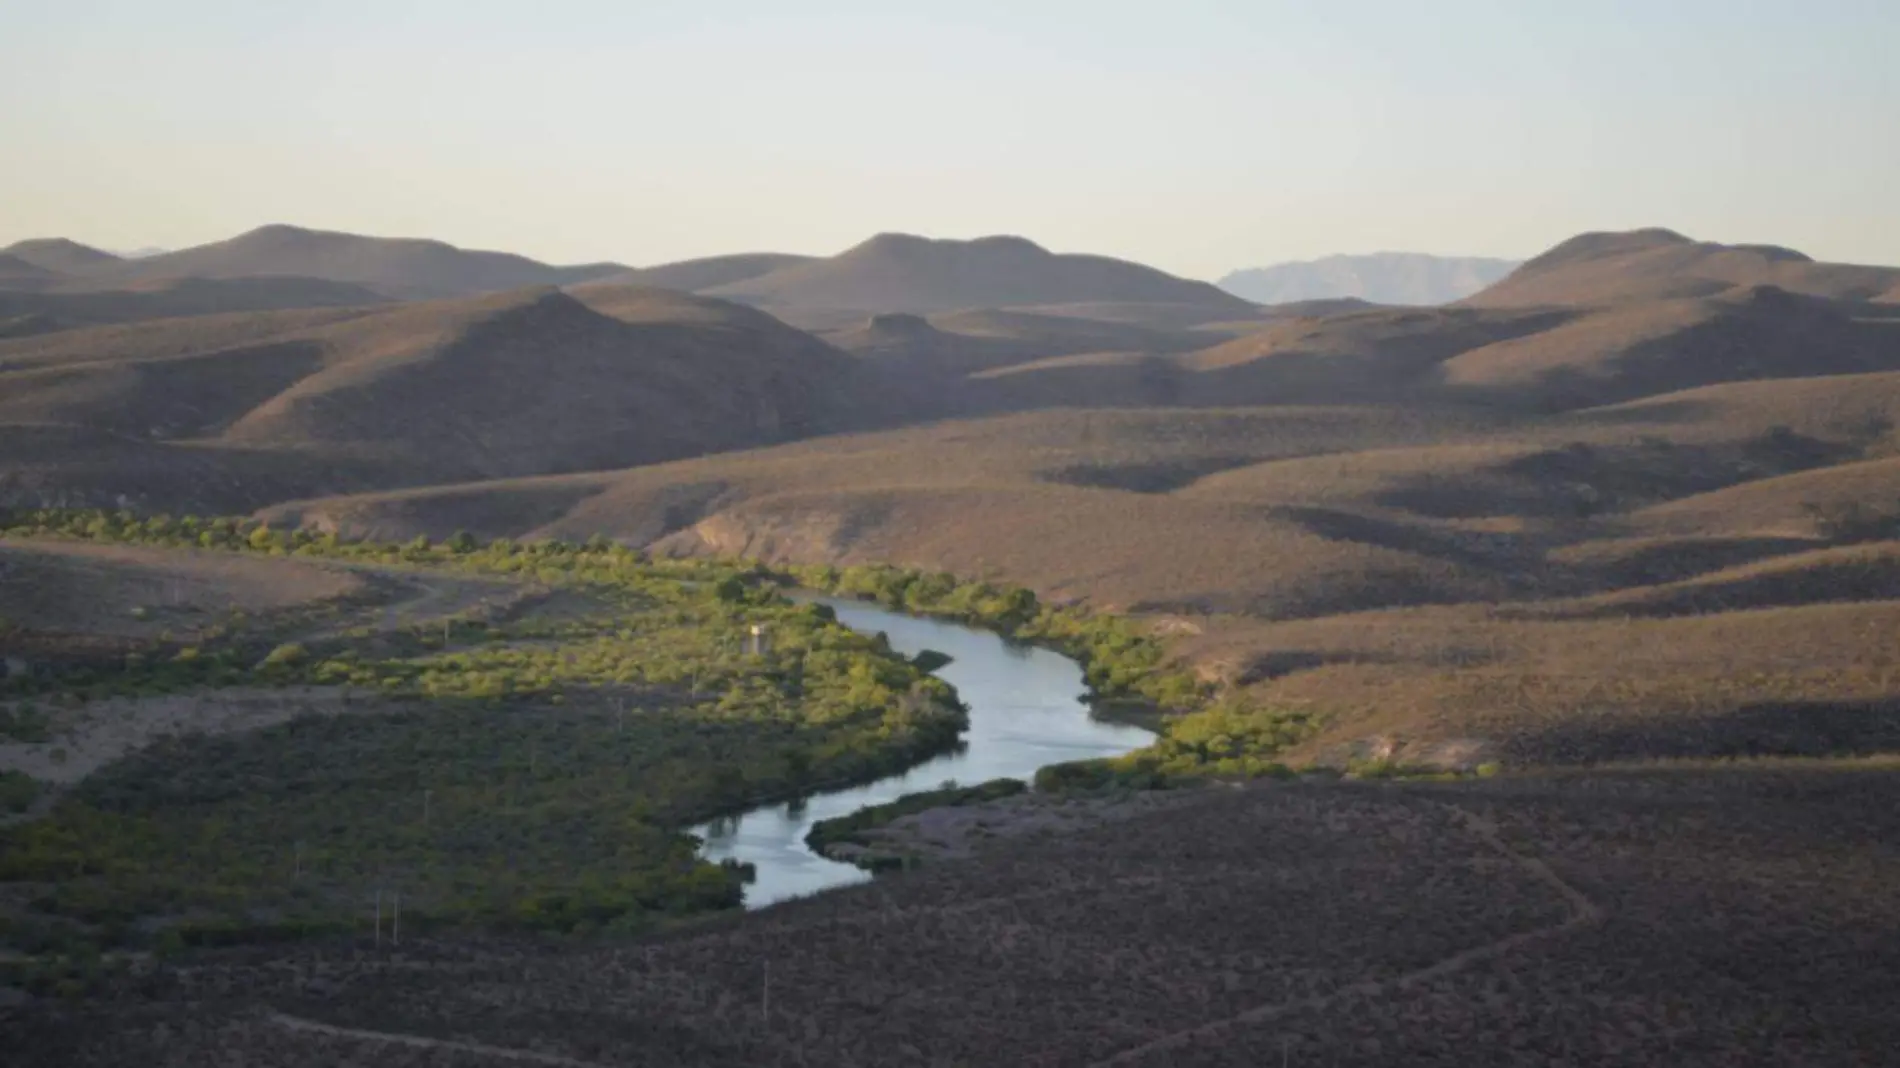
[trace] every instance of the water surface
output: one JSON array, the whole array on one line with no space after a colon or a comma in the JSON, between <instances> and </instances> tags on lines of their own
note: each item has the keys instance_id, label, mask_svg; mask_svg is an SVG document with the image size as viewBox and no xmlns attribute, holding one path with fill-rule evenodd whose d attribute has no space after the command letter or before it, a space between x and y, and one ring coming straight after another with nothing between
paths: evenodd
<instances>
[{"instance_id":1,"label":"water surface","mask_svg":"<svg viewBox=\"0 0 1900 1068\"><path fill-rule=\"evenodd\" d=\"M1003 776L1029 780L1039 768L1054 763L1120 754L1150 744L1154 735L1141 728L1097 720L1082 698L1086 688L1080 664L1054 651L1007 642L997 634L959 624L904 615L858 601L814 598L835 608L840 622L864 633L886 632L893 649L909 656L930 648L955 658L936 674L955 687L970 710L964 748L868 785L814 795L801 802L766 805L691 829L705 840L703 855L713 861L731 858L755 864L758 879L746 888L746 906L752 908L871 878L867 871L815 855L803 841L813 823L941 785L948 779L968 786Z\"/></svg>"}]
</instances>

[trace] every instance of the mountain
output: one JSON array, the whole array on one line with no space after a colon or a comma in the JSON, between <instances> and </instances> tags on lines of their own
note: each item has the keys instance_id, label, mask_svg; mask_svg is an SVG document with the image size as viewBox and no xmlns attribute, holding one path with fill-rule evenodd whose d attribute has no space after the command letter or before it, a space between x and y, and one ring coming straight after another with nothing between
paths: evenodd
<instances>
[{"instance_id":1,"label":"mountain","mask_svg":"<svg viewBox=\"0 0 1900 1068\"><path fill-rule=\"evenodd\" d=\"M222 278L294 276L360 285L393 299L433 299L580 282L625 272L628 268L614 263L561 268L509 253L464 250L435 240L381 238L271 224L229 240L130 261L90 275L95 288L121 288L140 281L183 277Z\"/></svg>"},{"instance_id":2,"label":"mountain","mask_svg":"<svg viewBox=\"0 0 1900 1068\"><path fill-rule=\"evenodd\" d=\"M1376 304L1411 305L1441 305L1469 296L1509 274L1519 261L1477 257L1443 257L1417 253L1385 252L1362 255L1338 255L1234 271L1218 281L1220 288L1255 303L1269 305L1342 298L1356 298Z\"/></svg>"},{"instance_id":3,"label":"mountain","mask_svg":"<svg viewBox=\"0 0 1900 1068\"><path fill-rule=\"evenodd\" d=\"M1801 252L1775 246L1722 244L1696 241L1668 229L1652 228L1634 231L1586 233L1566 241L1526 263L1497 284L1466 299L1465 303L1478 307L1519 307L1537 305L1600 305L1711 296L1736 287L1773 286L1793 293L1849 301L1877 300L1900 285L1900 269L1816 262Z\"/></svg>"},{"instance_id":4,"label":"mountain","mask_svg":"<svg viewBox=\"0 0 1900 1068\"><path fill-rule=\"evenodd\" d=\"M286 496L325 492L323 467L334 465L333 481L364 489L614 467L776 442L836 429L876 408L851 358L753 309L687 295L619 286L591 286L570 293L548 288L438 302L179 318L0 341L0 432L0 464L40 472L11 495L35 500L54 489L85 499L166 501L170 495L251 506ZM94 464L103 435L128 460ZM65 450L85 466L81 474L61 471Z\"/></svg>"},{"instance_id":5,"label":"mountain","mask_svg":"<svg viewBox=\"0 0 1900 1068\"><path fill-rule=\"evenodd\" d=\"M129 260L143 259L173 251L166 248L151 246L143 246L138 248L127 250L111 250L113 254L122 259Z\"/></svg>"},{"instance_id":6,"label":"mountain","mask_svg":"<svg viewBox=\"0 0 1900 1068\"><path fill-rule=\"evenodd\" d=\"M56 274L78 276L109 268L122 262L118 256L63 238L22 240L0 250L0 253Z\"/></svg>"},{"instance_id":7,"label":"mountain","mask_svg":"<svg viewBox=\"0 0 1900 1068\"><path fill-rule=\"evenodd\" d=\"M967 308L1070 304L1084 302L1137 302L1192 307L1204 317L1251 314L1253 306L1208 284L1181 279L1145 266L1099 256L1052 253L1021 237L995 236L966 241L933 239L887 232L833 257L788 265L745 280L711 288L706 293L778 311L782 309L848 310L860 314L895 313L921 314Z\"/></svg>"},{"instance_id":8,"label":"mountain","mask_svg":"<svg viewBox=\"0 0 1900 1068\"><path fill-rule=\"evenodd\" d=\"M727 255L682 261L631 270L602 278L601 281L639 285L690 292L698 292L745 281L778 269L812 261L814 257L776 253L752 253Z\"/></svg>"}]
</instances>

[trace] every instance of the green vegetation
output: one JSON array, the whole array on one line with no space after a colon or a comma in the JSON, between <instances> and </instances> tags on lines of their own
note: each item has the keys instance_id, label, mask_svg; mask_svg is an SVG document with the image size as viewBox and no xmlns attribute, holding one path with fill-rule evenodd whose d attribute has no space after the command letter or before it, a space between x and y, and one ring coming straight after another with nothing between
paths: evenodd
<instances>
[{"instance_id":1,"label":"green vegetation","mask_svg":"<svg viewBox=\"0 0 1900 1068\"><path fill-rule=\"evenodd\" d=\"M42 820L0 832L0 882L49 886L32 901L35 915L79 922L109 945L132 939L142 917L181 916L180 937L193 944L289 937L365 923L377 891L403 894L405 929L456 926L570 931L641 928L674 916L737 905L744 871L701 862L682 826L754 803L883 776L951 746L967 720L950 687L818 610L786 602L758 570L708 562L657 562L612 543L359 544L228 520L137 520L122 514L40 512L17 517L6 533L194 546L528 578L568 597L563 612L284 640L235 628L209 641L0 684L22 694L56 693L59 700L188 691L214 701L219 687L311 685L336 703L275 727L233 735L171 738L93 774ZM748 654L745 638L758 625L773 636L766 655Z\"/></svg>"},{"instance_id":2,"label":"green vegetation","mask_svg":"<svg viewBox=\"0 0 1900 1068\"><path fill-rule=\"evenodd\" d=\"M807 834L806 843L819 855L830 856L830 848L842 844L869 848L874 845L864 832L882 827L899 818L931 809L984 803L1021 794L1029 788L1021 780L1003 778L964 788L950 783L936 790L908 794L886 804L867 806L845 816L816 822ZM868 870L877 871L908 866L909 858L889 854L860 853L844 858Z\"/></svg>"},{"instance_id":3,"label":"green vegetation","mask_svg":"<svg viewBox=\"0 0 1900 1068\"><path fill-rule=\"evenodd\" d=\"M776 584L789 579L910 612L961 620L1076 655L1096 696L1145 705L1166 716L1156 745L1123 757L1043 769L1039 788L1162 787L1205 776L1280 774L1274 755L1313 729L1308 717L1253 707L1170 663L1161 644L1128 619L1040 603L1032 591L886 567L794 569L788 577L755 565L654 559L598 537L588 543L356 542L239 519L139 518L128 513L44 511L14 515L0 534L184 547L521 580L570 598L561 611L456 616L403 628L288 631L243 618L199 634L191 646L159 640L135 655L0 682L0 692L58 702L245 687L313 687L336 704L281 725L236 735L169 738L90 777L41 820L0 836L0 881L53 886L33 899L33 913L137 944L141 917L174 916L173 937L191 945L282 938L360 925L378 891L402 892L409 929L452 926L568 931L640 929L667 918L737 905L745 871L701 862L680 828L729 810L892 773L953 744L966 719L951 689L926 673L944 662L929 652L908 660L837 623L829 608L786 601ZM932 805L974 803L1023 786L1001 783L919 795L847 818L819 834L841 836ZM13 735L44 737L45 719L21 699L6 726ZM748 652L753 626L772 635L764 655Z\"/></svg>"},{"instance_id":4,"label":"green vegetation","mask_svg":"<svg viewBox=\"0 0 1900 1068\"><path fill-rule=\"evenodd\" d=\"M1312 714L1258 706L1238 692L1221 692L1169 658L1163 645L1132 619L1077 608L1042 605L1032 590L959 580L949 575L868 564L840 569L825 566L787 568L790 579L828 593L864 598L897 610L958 620L995 630L1013 639L1047 645L1076 658L1084 667L1086 679L1096 699L1142 702L1162 712L1161 737L1153 746L1119 757L1077 762L1041 768L1036 778L1037 789L1159 788L1207 777L1249 777L1286 774L1286 768L1275 759L1285 749L1311 735L1320 725Z\"/></svg>"},{"instance_id":5,"label":"green vegetation","mask_svg":"<svg viewBox=\"0 0 1900 1068\"><path fill-rule=\"evenodd\" d=\"M0 741L9 741L33 743L46 741L50 722L49 717L32 702L22 702L10 708L0 706ZM22 680L14 679L12 684L16 687L22 686Z\"/></svg>"},{"instance_id":6,"label":"green vegetation","mask_svg":"<svg viewBox=\"0 0 1900 1068\"><path fill-rule=\"evenodd\" d=\"M0 813L16 813L26 811L37 797L40 789L39 782L23 772L5 770L0 772Z\"/></svg>"}]
</instances>

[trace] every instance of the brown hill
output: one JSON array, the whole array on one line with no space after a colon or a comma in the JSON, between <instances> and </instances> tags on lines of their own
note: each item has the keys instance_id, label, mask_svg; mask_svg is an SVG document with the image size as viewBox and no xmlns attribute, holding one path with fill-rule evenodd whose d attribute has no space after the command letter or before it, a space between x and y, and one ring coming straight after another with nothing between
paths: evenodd
<instances>
[{"instance_id":1,"label":"brown hill","mask_svg":"<svg viewBox=\"0 0 1900 1068\"><path fill-rule=\"evenodd\" d=\"M138 457L118 484L93 472L80 481L92 497L162 496L166 480L153 484L151 466L177 460L180 479L228 459L245 471L287 456L336 461L339 483L397 485L617 466L779 441L838 427L866 403L851 359L757 311L705 299L622 287L586 287L576 296L545 290L381 308L284 312L169 320L133 328L82 330L0 344L0 423L22 428L62 426L121 442ZM62 457L54 438L6 459L35 463L37 492L45 492L65 458L82 465L93 444ZM305 483L309 464L301 460L257 484L255 503L280 498L281 483Z\"/></svg>"},{"instance_id":2,"label":"brown hill","mask_svg":"<svg viewBox=\"0 0 1900 1068\"><path fill-rule=\"evenodd\" d=\"M134 288L81 291L0 292L0 323L15 322L12 331L0 325L0 336L18 336L95 325L236 312L378 304L388 302L383 295L361 286L312 278L260 277L223 279L185 278L137 282Z\"/></svg>"},{"instance_id":3,"label":"brown hill","mask_svg":"<svg viewBox=\"0 0 1900 1068\"><path fill-rule=\"evenodd\" d=\"M224 241L121 263L91 275L91 283L97 288L119 288L140 280L192 277L211 278L294 276L360 285L392 299L423 299L461 296L546 285L563 285L625 272L626 267L612 263L560 268L508 253L464 250L435 240L381 238L271 224Z\"/></svg>"},{"instance_id":4,"label":"brown hill","mask_svg":"<svg viewBox=\"0 0 1900 1068\"><path fill-rule=\"evenodd\" d=\"M1497 308L1543 305L1604 305L1638 301L1707 297L1735 287L1773 286L1795 293L1840 300L1871 301L1900 283L1900 269L1820 263L1798 252L1780 247L1697 242L1667 229L1648 229L1618 233L1588 233L1571 239L1527 262L1501 281L1460 302L1469 306Z\"/></svg>"},{"instance_id":5,"label":"brown hill","mask_svg":"<svg viewBox=\"0 0 1900 1068\"><path fill-rule=\"evenodd\" d=\"M814 257L777 253L752 253L727 255L682 261L631 270L597 279L603 282L638 285L689 292L697 292L746 281L778 269L812 261Z\"/></svg>"},{"instance_id":6,"label":"brown hill","mask_svg":"<svg viewBox=\"0 0 1900 1068\"><path fill-rule=\"evenodd\" d=\"M1791 703L1879 699L1900 663L1887 631L1900 604L1884 593L1890 554L1841 551L1815 512L1853 501L1900 503L1893 459L1862 461L1900 426L1900 372L1717 385L1567 415L1431 404L1036 412L835 438L628 470L303 502L272 511L273 517L398 538L470 528L493 534L581 538L602 531L661 551L742 554L803 561L890 562L1030 583L1046 595L1147 612L1204 672L1238 681L1264 701L1323 710L1330 725L1304 752L1334 760L1368 739L1398 739L1418 753L1507 753L1515 759L1569 759L1580 753L1640 754L1650 742L1674 752L1722 751L1725 716L1764 716ZM1762 720L1795 748L1820 743L1793 710ZM1155 357L1081 356L1045 362L1136 366ZM1582 711L1604 733L1579 736ZM1799 670L1763 674L1770 660ZM1019 376L1027 364L982 376Z\"/></svg>"},{"instance_id":7,"label":"brown hill","mask_svg":"<svg viewBox=\"0 0 1900 1068\"><path fill-rule=\"evenodd\" d=\"M19 241L0 250L0 254L8 255L32 265L59 275L78 276L109 268L123 262L121 258L104 251L63 238L45 238Z\"/></svg>"},{"instance_id":8,"label":"brown hill","mask_svg":"<svg viewBox=\"0 0 1900 1068\"><path fill-rule=\"evenodd\" d=\"M1099 256L1054 254L1023 238L999 236L966 241L934 240L904 234L881 234L836 256L777 269L751 279L711 289L709 293L769 308L846 309L867 313L899 312L920 313L979 307L1000 307L1088 302L1150 302L1196 306L1211 314L1246 315L1253 306L1208 284L1180 279L1144 266Z\"/></svg>"},{"instance_id":9,"label":"brown hill","mask_svg":"<svg viewBox=\"0 0 1900 1068\"><path fill-rule=\"evenodd\" d=\"M773 318L841 310L814 305L747 307L633 286L590 284L436 303L179 319L0 343L0 452L9 500L244 501L276 519L381 535L613 536L663 552L711 552L803 561L890 562L1025 583L1047 596L1132 609L1175 636L1178 654L1272 706L1315 709L1328 725L1298 756L1546 761L1733 752L1737 740L1800 752L1864 749L1900 730L1888 713L1845 713L1899 698L1891 553L1849 547L1900 537L1900 323L1869 302L1716 276L1753 263L1825 280L1829 269L1774 250L1696 246L1670 234L1585 235L1525 268L1587 281L1633 270L1632 294L1662 277L1664 296L1275 316L1250 307L1168 320L1184 294L1061 296L1030 290L980 309L859 312L824 343ZM905 292L980 296L1006 275L944 270L994 255L1048 265L1042 250L894 239L836 258L767 271L746 284L805 298ZM930 424L786 441L896 419ZM1652 272L1652 257L1691 256L1680 277Z\"/></svg>"},{"instance_id":10,"label":"brown hill","mask_svg":"<svg viewBox=\"0 0 1900 1068\"><path fill-rule=\"evenodd\" d=\"M0 253L0 290L36 291L59 283L65 276L38 266L12 255Z\"/></svg>"},{"instance_id":11,"label":"brown hill","mask_svg":"<svg viewBox=\"0 0 1900 1068\"><path fill-rule=\"evenodd\" d=\"M1850 305L1794 294L1771 285L1731 289L1713 298L1630 303L1582 316L1547 331L1466 351L1442 365L1445 383L1508 396L1518 402L1561 408L1588 406L1728 381L1807 377L1900 368L1900 328L1856 319Z\"/></svg>"}]
</instances>

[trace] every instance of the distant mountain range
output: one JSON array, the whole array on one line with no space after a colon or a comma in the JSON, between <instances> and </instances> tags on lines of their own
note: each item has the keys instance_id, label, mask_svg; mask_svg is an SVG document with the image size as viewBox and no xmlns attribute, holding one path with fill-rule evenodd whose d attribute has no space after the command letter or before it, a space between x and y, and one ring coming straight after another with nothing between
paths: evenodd
<instances>
[{"instance_id":1,"label":"distant mountain range","mask_svg":"<svg viewBox=\"0 0 1900 1068\"><path fill-rule=\"evenodd\" d=\"M1477 257L1444 257L1418 253L1384 252L1362 255L1338 255L1234 271L1218 281L1221 289L1255 303L1272 305L1323 299L1355 298L1378 304L1409 305L1437 305L1465 298L1502 279L1518 266L1518 261Z\"/></svg>"}]
</instances>

